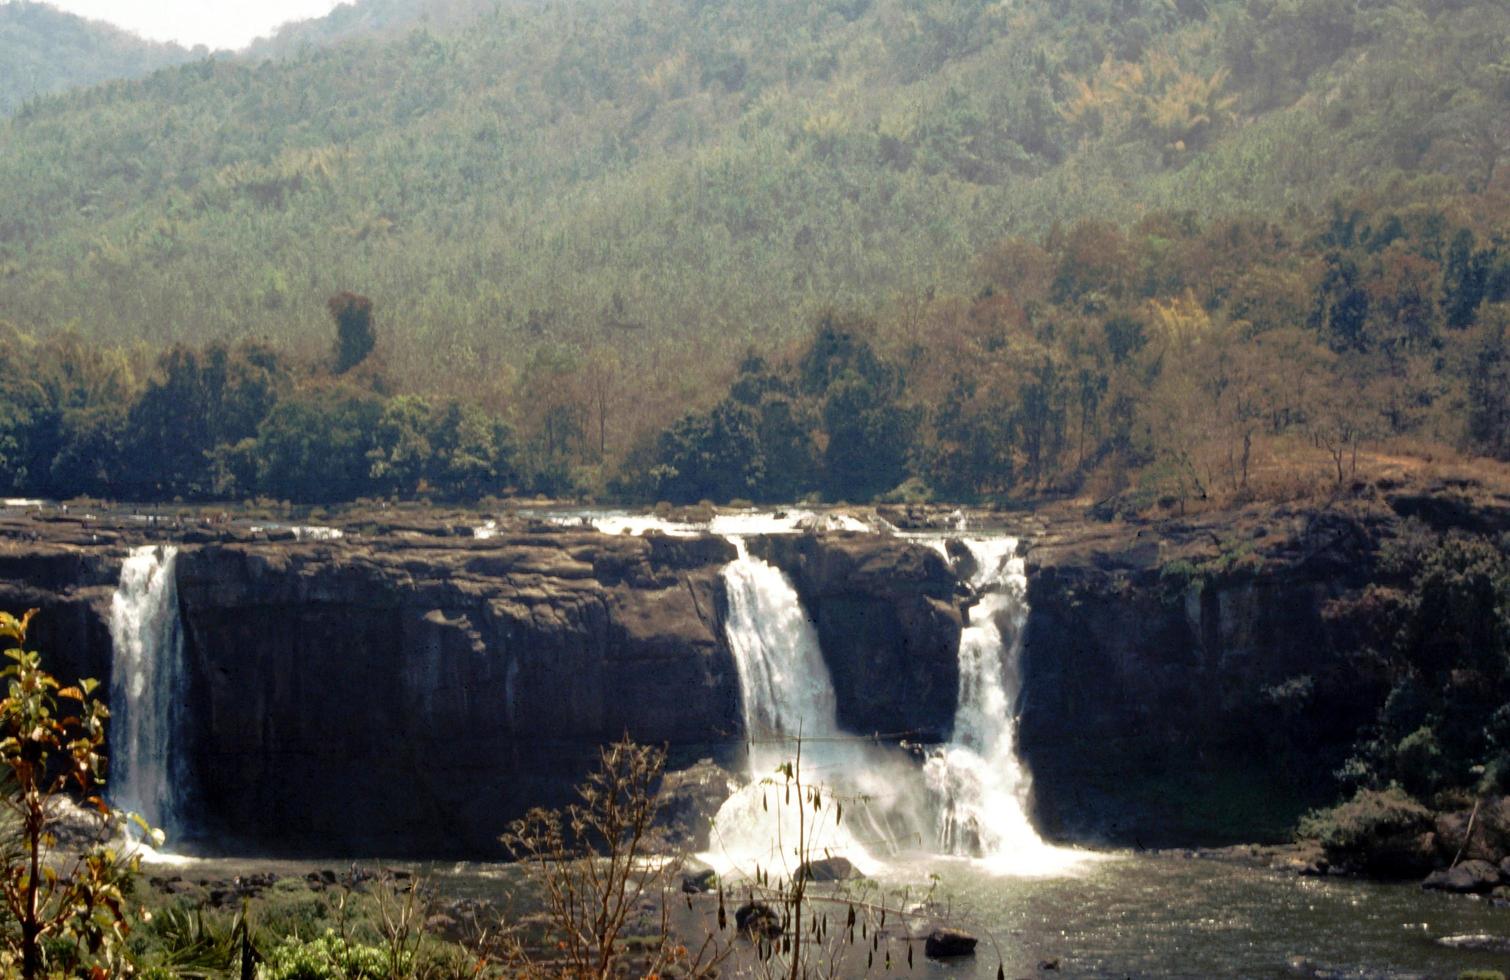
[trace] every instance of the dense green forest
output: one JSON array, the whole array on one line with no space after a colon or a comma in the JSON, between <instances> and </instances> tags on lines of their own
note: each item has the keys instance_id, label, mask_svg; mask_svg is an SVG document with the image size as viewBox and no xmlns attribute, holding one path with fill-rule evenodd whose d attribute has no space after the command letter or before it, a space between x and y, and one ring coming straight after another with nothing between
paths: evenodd
<instances>
[{"instance_id":1,"label":"dense green forest","mask_svg":"<svg viewBox=\"0 0 1510 980\"><path fill-rule=\"evenodd\" d=\"M355 496L580 491L645 499L870 499L880 494L974 500L1072 491L1128 503L1289 492L1302 462L1311 479L1345 480L1362 450L1403 441L1506 457L1509 416L1510 20L1493 0L992 2L973 0L573 3L444 5L408 34L401 16L324 49L285 38L281 60L208 61L30 103L0 131L0 356L9 393L0 422L0 474L16 492L339 499ZM339 353L353 309L377 339L373 353Z\"/></svg>"},{"instance_id":2,"label":"dense green forest","mask_svg":"<svg viewBox=\"0 0 1510 980\"><path fill-rule=\"evenodd\" d=\"M0 4L0 117L12 113L29 99L63 90L109 80L144 75L163 67L205 56L204 50L192 52L176 45L151 42L107 24L88 20L30 0L10 0Z\"/></svg>"},{"instance_id":3,"label":"dense green forest","mask_svg":"<svg viewBox=\"0 0 1510 980\"><path fill-rule=\"evenodd\" d=\"M446 31L452 31L470 26L481 14L499 11L505 4L502 0L349 0L345 0L323 17L293 22L281 26L270 36L257 39L237 55L251 60L294 56L314 49L356 40L393 39L417 27ZM524 11L538 5L534 0L509 0L510 4Z\"/></svg>"}]
</instances>

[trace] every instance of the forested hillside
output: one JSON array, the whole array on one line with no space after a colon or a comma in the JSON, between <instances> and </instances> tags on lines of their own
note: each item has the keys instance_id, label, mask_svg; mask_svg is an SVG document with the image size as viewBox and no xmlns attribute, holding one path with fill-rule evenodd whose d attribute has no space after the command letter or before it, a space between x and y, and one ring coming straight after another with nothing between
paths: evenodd
<instances>
[{"instance_id":1,"label":"forested hillside","mask_svg":"<svg viewBox=\"0 0 1510 980\"><path fill-rule=\"evenodd\" d=\"M282 25L271 36L257 39L237 56L253 60L293 56L313 49L356 40L392 39L417 27L436 30L450 31L467 26L484 13L502 9L502 0L344 0L324 16ZM536 4L530 0L511 0L511 4L525 9Z\"/></svg>"},{"instance_id":2,"label":"forested hillside","mask_svg":"<svg viewBox=\"0 0 1510 980\"><path fill-rule=\"evenodd\" d=\"M105 23L91 21L30 0L11 0L0 4L0 117L12 113L30 98L113 79L137 77L158 69L203 55L175 45L150 42Z\"/></svg>"},{"instance_id":3,"label":"forested hillside","mask_svg":"<svg viewBox=\"0 0 1510 980\"><path fill-rule=\"evenodd\" d=\"M987 2L973 0L572 2L496 5L468 20L466 3L439 6L426 27L385 40L392 26L322 50L289 42L285 60L204 62L32 104L0 133L0 316L15 328L7 348L25 372L63 371L70 395L41 394L10 413L58 421L45 439L11 422L12 484L55 491L124 485L99 465L85 481L66 462L66 414L110 406L112 423L87 430L125 460L149 427L141 405L158 387L242 372L268 388L222 427L172 447L190 468L127 482L143 493L321 495L578 488L654 498L865 497L888 491L966 498L1073 489L1182 497L1252 492L1252 472L1297 441L1323 455L1339 480L1358 446L1401 437L1505 455L1510 123L1510 22L1498 0ZM374 315L377 353L339 371L324 356L345 290ZM294 487L281 477L305 426L351 448L340 473ZM488 447L465 481L426 469L460 427ZM111 394L78 388L98 368Z\"/></svg>"}]
</instances>

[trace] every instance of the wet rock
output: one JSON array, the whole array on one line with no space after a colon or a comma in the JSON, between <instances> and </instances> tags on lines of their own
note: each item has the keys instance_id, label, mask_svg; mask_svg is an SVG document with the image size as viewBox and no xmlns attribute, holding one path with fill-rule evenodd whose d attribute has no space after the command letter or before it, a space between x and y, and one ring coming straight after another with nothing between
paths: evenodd
<instances>
[{"instance_id":1,"label":"wet rock","mask_svg":"<svg viewBox=\"0 0 1510 980\"><path fill-rule=\"evenodd\" d=\"M658 792L656 822L667 848L674 853L706 851L710 845L711 820L739 784L733 775L709 759L702 759L690 767L665 774Z\"/></svg>"},{"instance_id":2,"label":"wet rock","mask_svg":"<svg viewBox=\"0 0 1510 980\"><path fill-rule=\"evenodd\" d=\"M735 911L735 923L741 933L752 938L771 939L779 938L783 931L779 914L768 905L762 902L746 902Z\"/></svg>"},{"instance_id":3,"label":"wet rock","mask_svg":"<svg viewBox=\"0 0 1510 980\"><path fill-rule=\"evenodd\" d=\"M837 720L841 728L852 732L905 734L922 741L945 738L952 727L958 692L958 646L962 623L959 605L960 580L937 550L923 543L874 534L772 535L749 540L750 552L787 572L813 620L835 690Z\"/></svg>"},{"instance_id":4,"label":"wet rock","mask_svg":"<svg viewBox=\"0 0 1510 980\"><path fill-rule=\"evenodd\" d=\"M925 956L934 959L943 959L973 955L979 939L963 931L952 928L937 928L925 940Z\"/></svg>"},{"instance_id":5,"label":"wet rock","mask_svg":"<svg viewBox=\"0 0 1510 980\"><path fill-rule=\"evenodd\" d=\"M799 866L798 875L803 876L814 882L824 882L847 881L864 877L850 861L843 857L832 857L805 862Z\"/></svg>"},{"instance_id":6,"label":"wet rock","mask_svg":"<svg viewBox=\"0 0 1510 980\"><path fill-rule=\"evenodd\" d=\"M52 798L47 805L48 829L54 836L56 841L55 848L64 852L81 852L95 845L114 841L120 847L124 842L117 829L97 811L86 809L67 797L60 795Z\"/></svg>"},{"instance_id":7,"label":"wet rock","mask_svg":"<svg viewBox=\"0 0 1510 980\"><path fill-rule=\"evenodd\" d=\"M1459 856L1498 863L1510 855L1510 800L1498 797L1488 797L1481 801L1477 809L1467 808L1437 815L1435 826L1439 851L1444 861L1451 861Z\"/></svg>"},{"instance_id":8,"label":"wet rock","mask_svg":"<svg viewBox=\"0 0 1510 980\"><path fill-rule=\"evenodd\" d=\"M1452 868L1431 873L1422 883L1422 888L1461 894L1487 894L1501 883L1501 872L1498 866L1482 860L1467 860Z\"/></svg>"},{"instance_id":9,"label":"wet rock","mask_svg":"<svg viewBox=\"0 0 1510 980\"><path fill-rule=\"evenodd\" d=\"M694 858L688 858L683 865L681 875L681 891L688 894L697 894L711 891L717 885L718 875L712 867Z\"/></svg>"}]
</instances>

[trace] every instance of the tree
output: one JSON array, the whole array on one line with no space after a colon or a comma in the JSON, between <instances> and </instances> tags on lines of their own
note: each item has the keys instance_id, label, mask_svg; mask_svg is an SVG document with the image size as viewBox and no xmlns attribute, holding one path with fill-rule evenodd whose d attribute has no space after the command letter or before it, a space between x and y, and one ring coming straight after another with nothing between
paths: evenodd
<instances>
[{"instance_id":1,"label":"tree","mask_svg":"<svg viewBox=\"0 0 1510 980\"><path fill-rule=\"evenodd\" d=\"M1366 329L1369 310L1369 297L1359 283L1360 273L1356 263L1347 254L1334 250L1327 253L1324 277L1317 295L1310 322L1336 351L1366 351L1371 344Z\"/></svg>"},{"instance_id":2,"label":"tree","mask_svg":"<svg viewBox=\"0 0 1510 980\"><path fill-rule=\"evenodd\" d=\"M1378 406L1386 400L1380 394L1381 381L1370 384L1359 377L1349 379L1339 378L1331 385L1317 392L1316 402L1310 407L1308 428L1316 444L1327 452L1333 463L1336 483L1340 485L1348 474L1356 475L1359 452L1363 444L1380 436L1384 423Z\"/></svg>"},{"instance_id":3,"label":"tree","mask_svg":"<svg viewBox=\"0 0 1510 980\"><path fill-rule=\"evenodd\" d=\"M823 318L812 341L797 366L800 391L818 404L826 441L822 453L824 493L831 499L867 500L901 483L906 478L906 463L913 440L912 414L902 407L903 376L896 366L881 359L861 333L868 325L861 321L843 321L830 314Z\"/></svg>"},{"instance_id":4,"label":"tree","mask_svg":"<svg viewBox=\"0 0 1510 980\"><path fill-rule=\"evenodd\" d=\"M727 501L735 499L749 499L759 494L765 475L765 462L761 450L757 417L751 407L726 398L707 413L686 415L660 435L657 444L658 465L655 470L659 494L663 499L680 502L694 502L702 500Z\"/></svg>"},{"instance_id":5,"label":"tree","mask_svg":"<svg viewBox=\"0 0 1510 980\"><path fill-rule=\"evenodd\" d=\"M373 447L366 452L370 467L369 473L375 486L384 492L406 494L415 492L423 479L434 452L430 439L430 421L432 410L428 402L417 396L406 395L392 399L384 406L373 435Z\"/></svg>"},{"instance_id":6,"label":"tree","mask_svg":"<svg viewBox=\"0 0 1510 980\"><path fill-rule=\"evenodd\" d=\"M258 487L263 492L283 499L323 503L356 498L371 486L369 453L382 411L382 402L372 395L341 388L317 388L298 392L279 403L259 427L255 449Z\"/></svg>"},{"instance_id":7,"label":"tree","mask_svg":"<svg viewBox=\"0 0 1510 980\"><path fill-rule=\"evenodd\" d=\"M348 291L343 291L329 298L327 308L337 327L337 334L334 351L336 374L343 374L360 364L371 354L376 344L376 336L373 322L373 303L367 297Z\"/></svg>"},{"instance_id":8,"label":"tree","mask_svg":"<svg viewBox=\"0 0 1510 980\"><path fill-rule=\"evenodd\" d=\"M498 491L514 480L512 432L502 422L491 418L478 407L453 401L447 404L434 415L430 439L434 454L431 464L432 480L450 494L474 499L490 491Z\"/></svg>"},{"instance_id":9,"label":"tree","mask_svg":"<svg viewBox=\"0 0 1510 980\"><path fill-rule=\"evenodd\" d=\"M822 415L827 442L823 455L823 480L826 497L835 500L867 501L899 484L906 478L906 465L913 438L912 414L899 404L900 386L897 382L876 382L855 374L846 374L830 386L823 404Z\"/></svg>"},{"instance_id":10,"label":"tree","mask_svg":"<svg viewBox=\"0 0 1510 980\"><path fill-rule=\"evenodd\" d=\"M7 968L14 969L18 958L22 977L31 980L44 971L44 942L50 939L68 941L110 961L126 932L124 908L129 879L138 870L139 854L123 855L101 843L70 861L58 863L52 853L54 838L49 828L57 802L69 789L77 792L106 825L123 828L123 816L108 806L99 794L105 778L104 740L108 708L92 696L98 682L90 680L65 688L40 666L40 654L25 649L27 630L36 609L19 618L0 611L0 638L16 644L4 652L8 664L0 675L7 683L7 696L0 703L0 764L9 772L2 803L21 822L20 854L7 856L0 883L6 910L19 931L0 931Z\"/></svg>"},{"instance_id":11,"label":"tree","mask_svg":"<svg viewBox=\"0 0 1510 980\"><path fill-rule=\"evenodd\" d=\"M676 861L645 860L655 853L656 790L665 764L665 750L637 745L626 739L602 749L599 767L577 791L582 801L561 811L536 809L514 823L501 840L538 888L550 920L551 964L539 963L527 945L515 943L509 964L525 977L562 976L578 980L607 980L624 974L633 955L628 940L643 902L658 898L663 912L636 975L656 976L671 966L681 976L716 976L715 965L726 953L715 935L709 935L695 956L672 940L665 915L670 883L680 866Z\"/></svg>"},{"instance_id":12,"label":"tree","mask_svg":"<svg viewBox=\"0 0 1510 980\"><path fill-rule=\"evenodd\" d=\"M1510 304L1496 304L1487 308L1474 332L1467 337L1464 373L1467 380L1467 434L1473 446L1497 458L1510 460Z\"/></svg>"},{"instance_id":13,"label":"tree","mask_svg":"<svg viewBox=\"0 0 1510 980\"><path fill-rule=\"evenodd\" d=\"M154 374L129 412L131 478L124 482L137 497L169 495L201 496L213 493L217 484L215 458L217 451L258 435L259 428L291 384L291 371L283 355L264 343L246 342L233 347L217 343L199 349L177 344L159 356Z\"/></svg>"},{"instance_id":14,"label":"tree","mask_svg":"<svg viewBox=\"0 0 1510 980\"><path fill-rule=\"evenodd\" d=\"M1484 297L1488 268L1487 253L1476 251L1473 231L1463 227L1454 237L1450 245L1443 272L1442 299L1447 325L1455 329L1464 329L1473 323L1478 308Z\"/></svg>"},{"instance_id":15,"label":"tree","mask_svg":"<svg viewBox=\"0 0 1510 980\"><path fill-rule=\"evenodd\" d=\"M933 413L933 441L923 451L926 483L946 499L963 501L1004 492L1011 486L1014 475L1013 453L1015 438L1012 427L1015 410L1002 387L982 383L973 376L957 374L949 391Z\"/></svg>"}]
</instances>

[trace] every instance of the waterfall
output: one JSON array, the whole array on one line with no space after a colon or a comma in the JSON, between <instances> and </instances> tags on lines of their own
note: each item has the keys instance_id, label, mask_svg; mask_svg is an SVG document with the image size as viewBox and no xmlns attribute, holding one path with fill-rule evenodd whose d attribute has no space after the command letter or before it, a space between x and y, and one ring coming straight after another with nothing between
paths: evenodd
<instances>
[{"instance_id":1,"label":"waterfall","mask_svg":"<svg viewBox=\"0 0 1510 980\"><path fill-rule=\"evenodd\" d=\"M180 828L179 793L184 779L180 734L184 696L183 642L174 571L177 548L170 546L147 546L134 548L123 564L119 583L111 604L110 627L114 650L109 701L111 708L109 797L115 806L141 815L148 823L174 837Z\"/></svg>"},{"instance_id":2,"label":"waterfall","mask_svg":"<svg viewBox=\"0 0 1510 980\"><path fill-rule=\"evenodd\" d=\"M714 820L711 851L705 856L716 868L752 873L756 865L787 875L795 872L800 855L843 855L863 871L875 866L870 846L898 847L898 791L907 781L894 779L895 762L883 751L857 742L840 731L835 718L836 697L816 632L792 584L781 570L748 554L742 537L730 537L738 556L722 572L728 598L726 633L739 675L746 732L750 742L747 771L750 782L723 804ZM796 760L800 744L800 775L805 785L818 786L829 803L818 815L787 795L776 767ZM844 799L844 821L837 820L836 796Z\"/></svg>"},{"instance_id":3,"label":"waterfall","mask_svg":"<svg viewBox=\"0 0 1510 980\"><path fill-rule=\"evenodd\" d=\"M748 555L743 539L731 538L739 556L721 572L729 598L726 633L740 678L746 732L751 742L750 769L765 774L788 757L795 746L787 743L798 734L809 740L831 740L839 735L835 719L836 697L814 626L808 618L793 585L778 568Z\"/></svg>"},{"instance_id":4,"label":"waterfall","mask_svg":"<svg viewBox=\"0 0 1510 980\"><path fill-rule=\"evenodd\" d=\"M951 742L935 751L924 765L924 777L938 804L938 845L944 853L982 858L996 870L1017 874L1050 874L1082 859L1083 854L1046 845L1032 826L1026 808L1031 777L1017 756L1015 712L1020 686L1019 661L1028 613L1024 560L1017 556L1017 538L962 539L971 560L968 585L978 598L961 635L959 650L959 691Z\"/></svg>"},{"instance_id":5,"label":"waterfall","mask_svg":"<svg viewBox=\"0 0 1510 980\"><path fill-rule=\"evenodd\" d=\"M724 628L740 681L745 729L750 742L747 771L749 784L725 801L714 820L711 850L703 856L721 872L752 873L756 865L782 875L794 873L798 855L844 855L867 875L881 869L883 861L913 849L976 858L989 870L1016 875L1054 874L1086 859L1085 853L1049 846L1037 835L1026 813L1030 776L1017 755L1015 711L1020 688L1019 659L1027 614L1025 567L1015 538L965 539L952 546L966 551L956 561L944 540L929 541L963 575L976 599L960 637L958 698L951 741L932 752L922 768L899 749L866 743L841 731L836 719L836 697L815 629L792 583L781 570L749 554L740 527L724 529L738 556L721 572L728 603ZM795 760L800 745L803 784L820 786L825 800L844 799L843 822L830 813L799 827L797 816L802 807L787 797L778 766Z\"/></svg>"}]
</instances>

